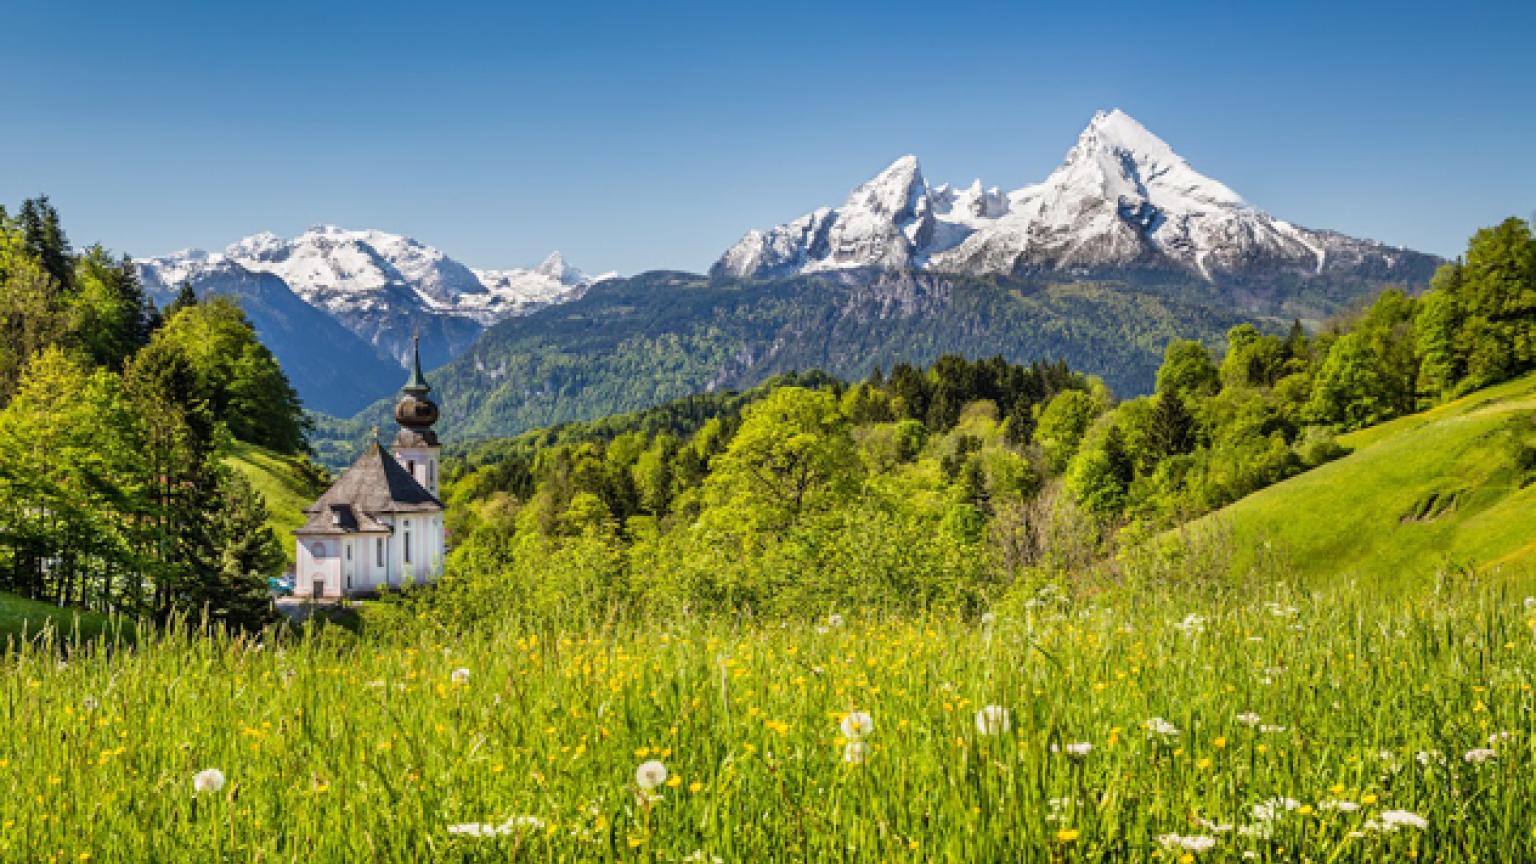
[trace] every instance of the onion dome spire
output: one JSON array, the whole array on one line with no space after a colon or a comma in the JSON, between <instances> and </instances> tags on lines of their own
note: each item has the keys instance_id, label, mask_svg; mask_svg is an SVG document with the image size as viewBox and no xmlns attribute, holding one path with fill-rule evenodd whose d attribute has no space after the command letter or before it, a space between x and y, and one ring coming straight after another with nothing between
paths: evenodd
<instances>
[{"instance_id":1,"label":"onion dome spire","mask_svg":"<svg viewBox=\"0 0 1536 864\"><path fill-rule=\"evenodd\" d=\"M413 366L411 376L402 388L403 395L395 407L395 418L402 428L396 440L396 445L426 444L436 446L437 442L436 434L431 428L439 418L439 408L427 395L431 389L422 372L419 347L419 333L413 337Z\"/></svg>"}]
</instances>

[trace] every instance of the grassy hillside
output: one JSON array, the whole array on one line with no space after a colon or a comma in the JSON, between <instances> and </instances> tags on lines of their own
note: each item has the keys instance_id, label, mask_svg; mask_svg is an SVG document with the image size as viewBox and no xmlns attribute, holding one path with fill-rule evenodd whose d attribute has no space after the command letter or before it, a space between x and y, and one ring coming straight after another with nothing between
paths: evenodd
<instances>
[{"instance_id":1,"label":"grassy hillside","mask_svg":"<svg viewBox=\"0 0 1536 864\"><path fill-rule=\"evenodd\" d=\"M90 640L110 630L112 625L107 616L94 612L64 608L41 602L22 598L6 592L0 592L0 647L12 637L34 636L50 625L60 636L71 637L77 634L83 639ZM128 624L124 635L131 635L133 627Z\"/></svg>"},{"instance_id":2,"label":"grassy hillside","mask_svg":"<svg viewBox=\"0 0 1536 864\"><path fill-rule=\"evenodd\" d=\"M290 563L294 553L291 532L303 523L302 510L313 502L324 490L324 479L301 458L277 454L262 447L236 441L227 460L230 465L241 472L264 498L270 514L268 524L276 532Z\"/></svg>"},{"instance_id":3,"label":"grassy hillside","mask_svg":"<svg viewBox=\"0 0 1536 864\"><path fill-rule=\"evenodd\" d=\"M1354 578L1364 585L1390 586L1428 578L1449 562L1507 574L1536 575L1536 470L1531 469L1529 453L1536 452L1536 376L1528 376L1426 411L1341 437L1341 443L1353 451L1350 455L1243 499L1212 517L1228 523L1237 551L1235 565L1243 568L1265 549L1307 580Z\"/></svg>"}]
</instances>

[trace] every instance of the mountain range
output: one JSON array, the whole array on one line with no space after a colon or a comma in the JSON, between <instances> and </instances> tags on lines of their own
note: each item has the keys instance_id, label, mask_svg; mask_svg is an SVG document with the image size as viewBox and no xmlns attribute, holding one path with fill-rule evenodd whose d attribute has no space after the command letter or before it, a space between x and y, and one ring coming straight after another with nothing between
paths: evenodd
<instances>
[{"instance_id":1,"label":"mountain range","mask_svg":"<svg viewBox=\"0 0 1536 864\"><path fill-rule=\"evenodd\" d=\"M421 335L423 363L436 367L461 354L486 327L505 319L578 297L593 283L609 276L591 277L566 263L558 251L531 269L475 270L414 239L381 231L318 226L288 240L265 232L243 238L218 254L195 249L135 261L148 292L163 305L186 283L199 295L222 294L238 297L261 337L289 373L306 405L328 413L348 415L397 386L410 356L413 335Z\"/></svg>"},{"instance_id":2,"label":"mountain range","mask_svg":"<svg viewBox=\"0 0 1536 864\"><path fill-rule=\"evenodd\" d=\"M237 294L311 408L341 417L394 392L413 332L422 334L423 360L445 390L445 425L465 435L505 435L545 423L589 418L711 388L749 386L768 374L812 367L851 376L903 359L921 363L947 351L1004 354L1014 360L1067 358L1075 367L1102 375L1122 394L1147 390L1165 340L1177 336L1214 340L1239 319L1282 326L1294 319L1313 322L1358 304L1388 284L1421 289L1441 260L1432 255L1292 224L1259 210L1221 182L1205 176L1129 115L1117 110L1097 113L1055 169L1040 183L1007 192L976 181L967 186L929 185L915 156L904 156L852 191L840 207L822 207L774 228L750 230L703 275L660 270L632 277L588 276L554 255L529 269L477 271L411 238L379 231L316 227L293 239L255 234L216 254L193 250L138 262L145 282L157 298L169 297L184 280L200 293ZM358 416L377 417L382 400Z\"/></svg>"}]
</instances>

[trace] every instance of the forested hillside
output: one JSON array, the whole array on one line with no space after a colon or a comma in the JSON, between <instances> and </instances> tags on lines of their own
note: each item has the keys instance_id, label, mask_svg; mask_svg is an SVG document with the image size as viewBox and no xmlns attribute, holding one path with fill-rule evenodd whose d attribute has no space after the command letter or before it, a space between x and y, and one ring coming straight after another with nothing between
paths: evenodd
<instances>
[{"instance_id":1,"label":"forested hillside","mask_svg":"<svg viewBox=\"0 0 1536 864\"><path fill-rule=\"evenodd\" d=\"M224 298L200 302L187 290L162 312L147 301L132 264L96 246L79 253L71 248L55 210L45 198L25 201L13 219L0 210L0 589L48 603L164 619L180 611L239 625L259 625L267 616L265 578L280 569L284 556L268 526L268 509L243 475L223 462L235 440L249 442L288 455L306 451L306 424L295 392L236 304Z\"/></svg>"},{"instance_id":2,"label":"forested hillside","mask_svg":"<svg viewBox=\"0 0 1536 864\"><path fill-rule=\"evenodd\" d=\"M770 281L714 281L685 273L657 272L598 284L583 299L504 322L486 332L464 356L430 374L444 410L446 440L508 436L531 428L637 410L710 389L747 389L774 375L812 368L850 379L902 361L925 365L950 352L978 358L998 354L1016 362L1060 361L1103 378L1119 393L1149 390L1165 343L1183 334L1212 339L1246 318L1234 308L1209 302L1189 282L1152 283L1132 281L1052 284L1006 279L888 273L872 278L825 275ZM388 404L382 401L349 424L320 424L321 454L336 440L353 444L370 425L387 421ZM1281 330L1290 319L1264 325Z\"/></svg>"},{"instance_id":3,"label":"forested hillside","mask_svg":"<svg viewBox=\"0 0 1536 864\"><path fill-rule=\"evenodd\" d=\"M924 371L903 362L853 384L813 379L773 381L747 393L700 397L651 411L471 447L449 476L456 548L440 602L461 616L496 615L512 608L553 612L636 607L780 611L867 605L975 607L1014 587L1117 570L1117 555L1163 556L1168 579L1225 578L1226 556L1143 543L1160 532L1342 456L1353 440L1339 435L1418 410L1536 368L1536 242L1527 223L1513 219L1474 235L1464 260L1444 267L1422 298L1388 290L1361 313L1331 321L1314 335L1297 326L1278 336L1245 324L1231 328L1219 357L1198 341L1174 340L1163 353L1153 395L1117 402L1103 382L1057 365L1016 366L999 357L977 363L949 354ZM1510 446L1486 457L1510 477L1529 470L1528 435L1515 433Z\"/></svg>"}]
</instances>

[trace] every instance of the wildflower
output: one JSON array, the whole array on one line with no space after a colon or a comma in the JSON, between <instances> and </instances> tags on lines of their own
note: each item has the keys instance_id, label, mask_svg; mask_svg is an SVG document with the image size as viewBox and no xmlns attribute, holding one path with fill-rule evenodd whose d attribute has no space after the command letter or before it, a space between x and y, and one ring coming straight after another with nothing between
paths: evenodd
<instances>
[{"instance_id":1,"label":"wildflower","mask_svg":"<svg viewBox=\"0 0 1536 864\"><path fill-rule=\"evenodd\" d=\"M214 768L210 768L199 772L193 776L193 786L196 793L208 792L217 793L225 786L226 778L221 770Z\"/></svg>"},{"instance_id":2,"label":"wildflower","mask_svg":"<svg viewBox=\"0 0 1536 864\"><path fill-rule=\"evenodd\" d=\"M468 668L460 667L453 670L451 674L451 681L455 684L464 684L469 681L471 673Z\"/></svg>"},{"instance_id":3,"label":"wildflower","mask_svg":"<svg viewBox=\"0 0 1536 864\"><path fill-rule=\"evenodd\" d=\"M1192 636L1202 632L1205 628L1206 618L1196 613L1190 613L1181 621L1172 626L1188 635Z\"/></svg>"},{"instance_id":4,"label":"wildflower","mask_svg":"<svg viewBox=\"0 0 1536 864\"><path fill-rule=\"evenodd\" d=\"M1444 764L1446 760L1444 755L1441 751L1435 750L1429 751L1419 751L1415 756L1416 761L1423 767L1429 767L1433 764Z\"/></svg>"},{"instance_id":5,"label":"wildflower","mask_svg":"<svg viewBox=\"0 0 1536 864\"><path fill-rule=\"evenodd\" d=\"M1250 727L1255 727L1260 725L1261 719L1260 715L1252 712L1245 712L1237 715L1235 719L1239 724Z\"/></svg>"},{"instance_id":6,"label":"wildflower","mask_svg":"<svg viewBox=\"0 0 1536 864\"><path fill-rule=\"evenodd\" d=\"M996 617L995 613L989 611L984 613L980 617L980 622L983 627L990 627L994 625L996 621Z\"/></svg>"},{"instance_id":7,"label":"wildflower","mask_svg":"<svg viewBox=\"0 0 1536 864\"><path fill-rule=\"evenodd\" d=\"M708 855L701 849L699 849L681 859L686 864L723 864L723 859L718 856Z\"/></svg>"},{"instance_id":8,"label":"wildflower","mask_svg":"<svg viewBox=\"0 0 1536 864\"><path fill-rule=\"evenodd\" d=\"M635 777L637 785L643 790L650 791L659 787L667 780L668 774L666 767L659 760L649 760L638 766Z\"/></svg>"},{"instance_id":9,"label":"wildflower","mask_svg":"<svg viewBox=\"0 0 1536 864\"><path fill-rule=\"evenodd\" d=\"M1428 829L1428 821L1417 814L1404 810L1390 810L1381 812L1377 820L1371 820L1367 822L1365 827L1369 830L1374 830L1387 833L1403 828L1412 828L1420 830Z\"/></svg>"},{"instance_id":10,"label":"wildflower","mask_svg":"<svg viewBox=\"0 0 1536 864\"><path fill-rule=\"evenodd\" d=\"M1057 830L1056 839L1059 843L1070 843L1076 841L1080 836L1080 830L1073 828Z\"/></svg>"},{"instance_id":11,"label":"wildflower","mask_svg":"<svg viewBox=\"0 0 1536 864\"><path fill-rule=\"evenodd\" d=\"M1287 731L1287 727L1282 725L1265 724L1260 726L1258 730L1262 733L1271 734L1279 734Z\"/></svg>"},{"instance_id":12,"label":"wildflower","mask_svg":"<svg viewBox=\"0 0 1536 864\"><path fill-rule=\"evenodd\" d=\"M1164 834L1157 838L1159 844L1165 848L1176 849L1192 853L1203 853L1215 847L1217 840L1212 837L1201 835L1182 836L1175 834Z\"/></svg>"},{"instance_id":13,"label":"wildflower","mask_svg":"<svg viewBox=\"0 0 1536 864\"><path fill-rule=\"evenodd\" d=\"M840 723L840 727L844 737L851 740L857 740L871 733L874 727L872 717L866 712L850 712L844 716Z\"/></svg>"},{"instance_id":14,"label":"wildflower","mask_svg":"<svg viewBox=\"0 0 1536 864\"><path fill-rule=\"evenodd\" d=\"M1087 742L1075 742L1064 745L1063 749L1068 756L1079 758L1087 757L1092 749L1092 744Z\"/></svg>"},{"instance_id":15,"label":"wildflower","mask_svg":"<svg viewBox=\"0 0 1536 864\"><path fill-rule=\"evenodd\" d=\"M1152 737L1156 736L1166 738L1174 737L1180 735L1180 730L1170 722L1160 717L1153 717L1144 724L1148 731L1148 736Z\"/></svg>"},{"instance_id":16,"label":"wildflower","mask_svg":"<svg viewBox=\"0 0 1536 864\"><path fill-rule=\"evenodd\" d=\"M869 747L867 743L859 740L851 740L844 746L843 761L846 763L852 765L862 764L866 759L869 752Z\"/></svg>"},{"instance_id":17,"label":"wildflower","mask_svg":"<svg viewBox=\"0 0 1536 864\"><path fill-rule=\"evenodd\" d=\"M482 837L495 836L501 832L497 826L486 823L462 823L447 826L448 833L458 835L476 837Z\"/></svg>"},{"instance_id":18,"label":"wildflower","mask_svg":"<svg viewBox=\"0 0 1536 864\"><path fill-rule=\"evenodd\" d=\"M1496 747L1505 742L1514 738L1514 733L1507 732L1498 732L1489 736L1487 744L1491 747Z\"/></svg>"},{"instance_id":19,"label":"wildflower","mask_svg":"<svg viewBox=\"0 0 1536 864\"><path fill-rule=\"evenodd\" d=\"M1011 728L1011 720L1009 711L1005 707L997 705L987 705L978 711L975 716L975 723L979 733L983 735L993 735L1006 732Z\"/></svg>"},{"instance_id":20,"label":"wildflower","mask_svg":"<svg viewBox=\"0 0 1536 864\"><path fill-rule=\"evenodd\" d=\"M1331 812L1354 812L1359 810L1361 805L1351 801L1331 799L1320 802L1317 806L1318 811Z\"/></svg>"},{"instance_id":21,"label":"wildflower","mask_svg":"<svg viewBox=\"0 0 1536 864\"><path fill-rule=\"evenodd\" d=\"M509 833L520 830L531 831L543 831L547 827L545 821L540 817L529 815L518 815L510 818L500 826L502 833Z\"/></svg>"},{"instance_id":22,"label":"wildflower","mask_svg":"<svg viewBox=\"0 0 1536 864\"><path fill-rule=\"evenodd\" d=\"M1261 822L1272 822L1281 817L1285 812L1299 809L1301 803L1291 798L1276 797L1252 806L1250 811L1254 820Z\"/></svg>"},{"instance_id":23,"label":"wildflower","mask_svg":"<svg viewBox=\"0 0 1536 864\"><path fill-rule=\"evenodd\" d=\"M1480 764L1496 758L1496 751L1490 748L1476 748L1466 752L1463 757L1464 761L1470 764Z\"/></svg>"},{"instance_id":24,"label":"wildflower","mask_svg":"<svg viewBox=\"0 0 1536 864\"><path fill-rule=\"evenodd\" d=\"M1526 611L1531 611L1536 610L1536 597L1529 596L1524 598L1523 605Z\"/></svg>"},{"instance_id":25,"label":"wildflower","mask_svg":"<svg viewBox=\"0 0 1536 864\"><path fill-rule=\"evenodd\" d=\"M87 695L82 701L82 709L87 712L91 712L97 710L100 705L99 701L95 698Z\"/></svg>"},{"instance_id":26,"label":"wildflower","mask_svg":"<svg viewBox=\"0 0 1536 864\"><path fill-rule=\"evenodd\" d=\"M828 614L827 625L831 628L842 628L845 624L844 617L840 614L836 613Z\"/></svg>"}]
</instances>

